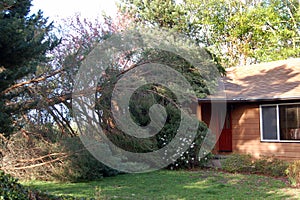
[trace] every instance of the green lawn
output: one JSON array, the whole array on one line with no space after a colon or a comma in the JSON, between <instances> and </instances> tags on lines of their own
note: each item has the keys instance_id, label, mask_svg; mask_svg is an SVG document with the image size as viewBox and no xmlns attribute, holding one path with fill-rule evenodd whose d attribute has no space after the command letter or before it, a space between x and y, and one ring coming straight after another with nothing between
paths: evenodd
<instances>
[{"instance_id":1,"label":"green lawn","mask_svg":"<svg viewBox=\"0 0 300 200\"><path fill-rule=\"evenodd\" d=\"M125 174L107 178L97 181L82 183L73 183L35 182L27 182L23 184L57 195L68 195L78 197L84 197L100 199L187 199L265 199L300 199L300 191L287 187L283 181L265 176L251 175L231 174L210 170L188 171L167 171L166 170L142 174Z\"/></svg>"}]
</instances>

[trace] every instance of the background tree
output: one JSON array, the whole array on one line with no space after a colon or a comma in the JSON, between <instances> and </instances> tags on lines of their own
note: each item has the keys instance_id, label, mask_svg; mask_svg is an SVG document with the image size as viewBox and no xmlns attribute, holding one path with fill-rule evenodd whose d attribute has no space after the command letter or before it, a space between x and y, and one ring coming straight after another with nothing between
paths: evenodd
<instances>
[{"instance_id":1,"label":"background tree","mask_svg":"<svg viewBox=\"0 0 300 200\"><path fill-rule=\"evenodd\" d=\"M47 19L42 17L42 13L40 10L37 14L29 15L31 4L31 0L19 0L13 1L9 0L5 0L0 3L0 86L0 124L1 122L0 132L8 135L13 129L12 123L18 117L14 115L14 110L7 109L7 104L17 101L20 96L27 95L28 88L23 88L19 90L10 91L9 89L12 85L29 78L35 71L38 64L47 61L46 53L58 44L58 40L50 34L50 32L53 26L47 22Z\"/></svg>"},{"instance_id":2,"label":"background tree","mask_svg":"<svg viewBox=\"0 0 300 200\"><path fill-rule=\"evenodd\" d=\"M298 57L300 53L299 39L300 37L300 18L299 1L293 0L251 0L245 1L235 0L231 1L223 0L209 0L205 1L189 0L185 0L181 3L177 3L173 0L164 1L160 0L151 1L145 0L122 0L120 6L124 12L134 16L138 22L149 25L170 28L186 34L203 46L207 47L210 52L218 58L223 67L228 67L270 61L292 57Z\"/></svg>"}]
</instances>

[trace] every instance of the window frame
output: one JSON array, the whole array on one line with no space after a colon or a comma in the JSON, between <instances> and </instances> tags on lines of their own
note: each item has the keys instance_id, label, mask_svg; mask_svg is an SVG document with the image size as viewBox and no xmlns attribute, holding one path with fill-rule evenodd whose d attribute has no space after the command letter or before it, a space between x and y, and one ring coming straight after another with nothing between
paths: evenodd
<instances>
[{"instance_id":1,"label":"window frame","mask_svg":"<svg viewBox=\"0 0 300 200\"><path fill-rule=\"evenodd\" d=\"M300 102L296 102L298 103L284 103L266 104L262 104L259 106L260 110L260 134L261 142L272 142L289 143L300 143L300 139L298 140L281 140L280 137L280 125L279 110L279 106L282 105L299 105L300 107ZM263 107L272 107L270 106L276 107L276 111L277 135L277 139L264 139L263 130L263 118L262 113Z\"/></svg>"}]
</instances>

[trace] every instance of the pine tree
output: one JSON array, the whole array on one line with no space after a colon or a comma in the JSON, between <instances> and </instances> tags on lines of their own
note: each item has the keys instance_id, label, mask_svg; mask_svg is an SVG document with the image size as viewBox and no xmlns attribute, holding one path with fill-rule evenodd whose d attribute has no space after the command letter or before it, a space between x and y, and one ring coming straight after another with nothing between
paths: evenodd
<instances>
[{"instance_id":1,"label":"pine tree","mask_svg":"<svg viewBox=\"0 0 300 200\"><path fill-rule=\"evenodd\" d=\"M54 24L48 22L47 18L44 18L41 11L35 14L30 15L31 0L4 0L0 2L0 109L0 133L9 134L12 130L12 115L11 111L7 110L5 106L11 99L21 94L15 94L7 93L6 90L21 79L35 72L35 70L38 64L46 60L46 52L58 44L59 41L50 34Z\"/></svg>"}]
</instances>

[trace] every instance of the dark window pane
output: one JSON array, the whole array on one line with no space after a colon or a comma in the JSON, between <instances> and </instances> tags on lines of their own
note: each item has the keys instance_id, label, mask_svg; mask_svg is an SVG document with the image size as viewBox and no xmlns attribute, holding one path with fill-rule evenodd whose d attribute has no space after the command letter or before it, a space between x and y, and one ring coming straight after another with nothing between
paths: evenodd
<instances>
[{"instance_id":1,"label":"dark window pane","mask_svg":"<svg viewBox=\"0 0 300 200\"><path fill-rule=\"evenodd\" d=\"M277 138L277 117L276 106L266 106L262 107L262 125L263 135L263 139L270 140L276 140Z\"/></svg>"},{"instance_id":2,"label":"dark window pane","mask_svg":"<svg viewBox=\"0 0 300 200\"><path fill-rule=\"evenodd\" d=\"M279 118L280 124L280 139L283 140L300 140L300 109L299 105L280 105L279 108L279 112L280 120Z\"/></svg>"}]
</instances>

